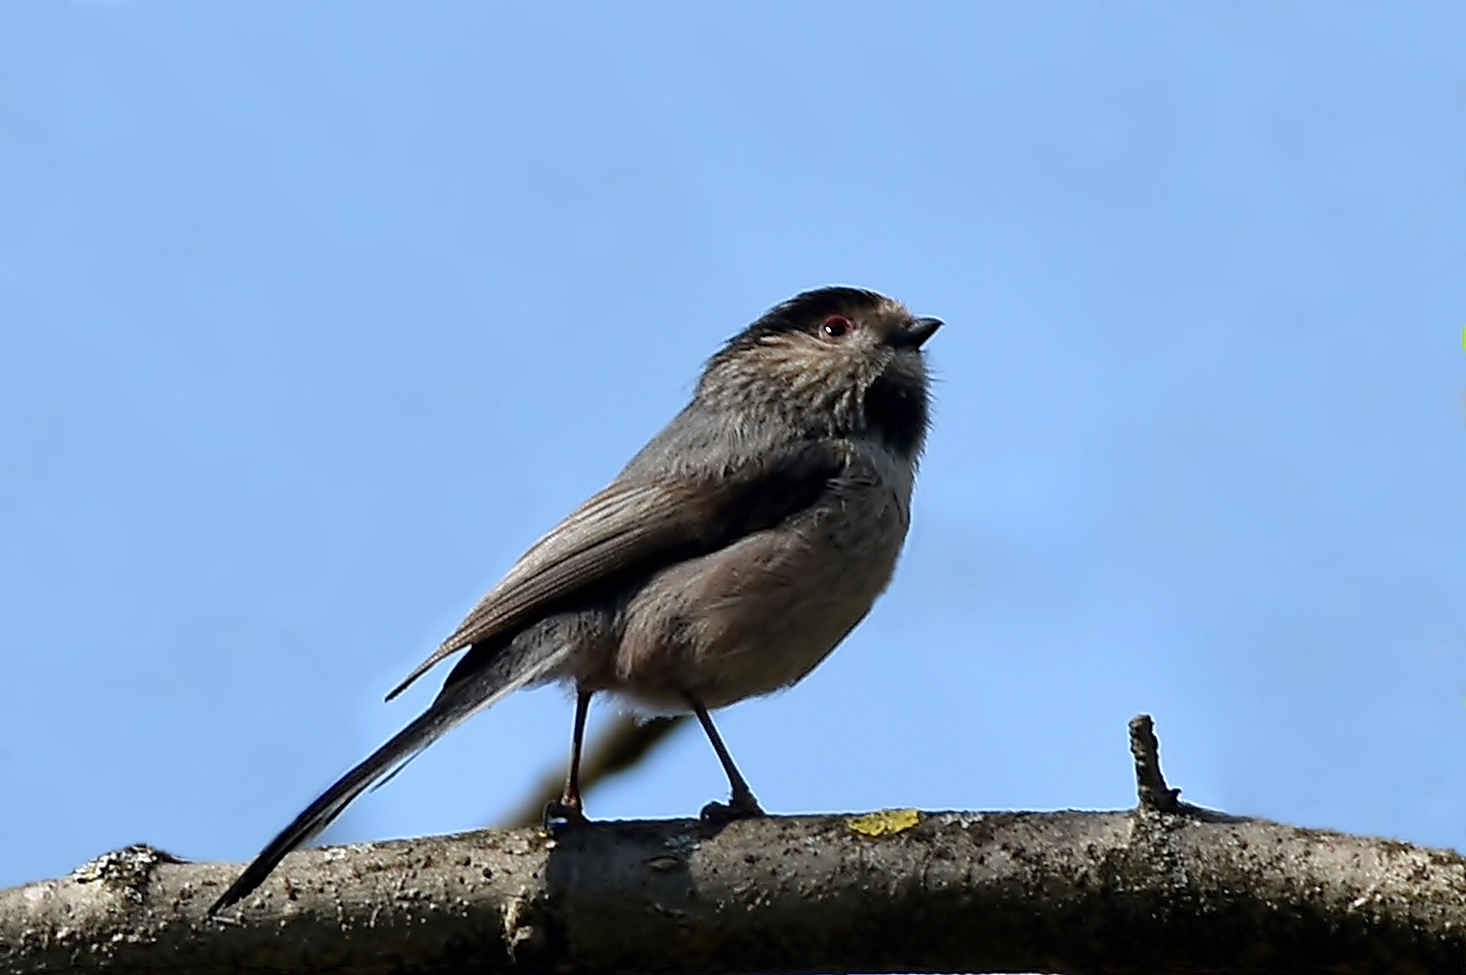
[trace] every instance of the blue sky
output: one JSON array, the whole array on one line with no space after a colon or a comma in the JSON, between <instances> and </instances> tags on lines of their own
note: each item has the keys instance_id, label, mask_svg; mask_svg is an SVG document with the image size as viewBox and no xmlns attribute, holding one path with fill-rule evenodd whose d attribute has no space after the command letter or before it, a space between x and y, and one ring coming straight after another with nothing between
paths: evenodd
<instances>
[{"instance_id":1,"label":"blue sky","mask_svg":"<svg viewBox=\"0 0 1466 975\"><path fill-rule=\"evenodd\" d=\"M1115 808L1134 803L1124 722L1139 710L1155 714L1167 773L1191 801L1292 822L1466 848L1466 74L1459 4L368 5L84 3L7 7L0 20L0 796L0 886L62 873L106 849L144 840L189 858L247 858L317 792L425 705L435 681L386 706L380 696L439 641L524 547L607 479L686 400L703 358L762 309L799 289L838 282L877 288L949 323L928 348L941 383L907 551L890 592L835 655L793 691L723 711L719 724L762 801L782 813L876 808ZM563 755L572 711L562 691L522 694L472 721L347 813L328 838L352 840L455 830L491 821ZM689 816L725 788L708 745L689 729L640 771L590 797L593 816Z\"/></svg>"}]
</instances>

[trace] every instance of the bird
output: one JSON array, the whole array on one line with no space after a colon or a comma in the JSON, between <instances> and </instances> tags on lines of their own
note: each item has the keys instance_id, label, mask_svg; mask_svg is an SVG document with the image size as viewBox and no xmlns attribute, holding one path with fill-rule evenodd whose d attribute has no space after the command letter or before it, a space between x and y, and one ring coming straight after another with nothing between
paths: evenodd
<instances>
[{"instance_id":1,"label":"bird","mask_svg":"<svg viewBox=\"0 0 1466 975\"><path fill-rule=\"evenodd\" d=\"M943 324L877 292L845 285L806 290L774 306L725 343L706 363L690 401L614 478L529 548L441 645L386 696L389 701L445 658L463 651L427 710L332 785L271 840L208 910L212 915L252 893L291 851L317 834L363 791L397 770L451 728L521 688L560 681L574 689L575 709L569 770L562 796L546 810L546 824L568 829L586 821L579 786L580 756L590 699L603 691L651 713L692 713L701 724L730 783L730 800L703 808L703 818L723 821L765 814L713 724L709 711L793 685L820 663L867 614L891 579L907 533L914 480L929 426L930 384L923 345Z\"/></svg>"}]
</instances>

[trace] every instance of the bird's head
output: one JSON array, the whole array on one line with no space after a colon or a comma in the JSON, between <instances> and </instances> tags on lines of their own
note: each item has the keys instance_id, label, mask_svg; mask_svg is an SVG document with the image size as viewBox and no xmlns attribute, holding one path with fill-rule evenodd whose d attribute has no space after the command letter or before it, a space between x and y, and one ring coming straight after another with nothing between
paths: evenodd
<instances>
[{"instance_id":1,"label":"bird's head","mask_svg":"<svg viewBox=\"0 0 1466 975\"><path fill-rule=\"evenodd\" d=\"M713 409L752 410L759 422L779 422L795 427L803 436L874 436L903 457L914 458L920 453L928 423L928 376L920 347L943 324L938 319L913 316L901 303L877 293L849 287L827 287L801 293L776 306L733 338L710 360L698 386L697 398Z\"/></svg>"}]
</instances>

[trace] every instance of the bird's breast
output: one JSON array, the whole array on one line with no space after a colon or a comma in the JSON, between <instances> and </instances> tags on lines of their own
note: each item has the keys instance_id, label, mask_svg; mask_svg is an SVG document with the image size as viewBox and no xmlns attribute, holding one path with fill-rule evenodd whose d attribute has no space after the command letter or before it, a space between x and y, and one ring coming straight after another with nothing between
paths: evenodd
<instances>
[{"instance_id":1,"label":"bird's breast","mask_svg":"<svg viewBox=\"0 0 1466 975\"><path fill-rule=\"evenodd\" d=\"M713 553L672 566L652 578L629 602L616 658L616 689L652 707L681 707L684 692L692 692L711 708L792 685L817 665L866 614L890 580L907 531L913 469L883 449L856 451L850 462L815 503L770 529L754 532Z\"/></svg>"}]
</instances>

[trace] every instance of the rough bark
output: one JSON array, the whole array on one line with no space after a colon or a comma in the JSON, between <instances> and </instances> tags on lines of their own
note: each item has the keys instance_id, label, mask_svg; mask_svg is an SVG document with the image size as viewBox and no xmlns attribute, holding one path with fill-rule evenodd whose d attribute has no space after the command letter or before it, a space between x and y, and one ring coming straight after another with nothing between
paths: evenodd
<instances>
[{"instance_id":1,"label":"rough bark","mask_svg":"<svg viewBox=\"0 0 1466 975\"><path fill-rule=\"evenodd\" d=\"M109 854L61 879L0 891L0 967L7 971L320 971L803 972L1466 972L1466 861L1455 853L1217 814L1179 804L1160 776L1148 723L1131 729L1144 801L1130 812L949 813L769 818L714 825L691 821L604 823L547 836L533 827L303 851L240 907L208 920L203 912L238 869L228 864L183 863L144 846Z\"/></svg>"}]
</instances>

